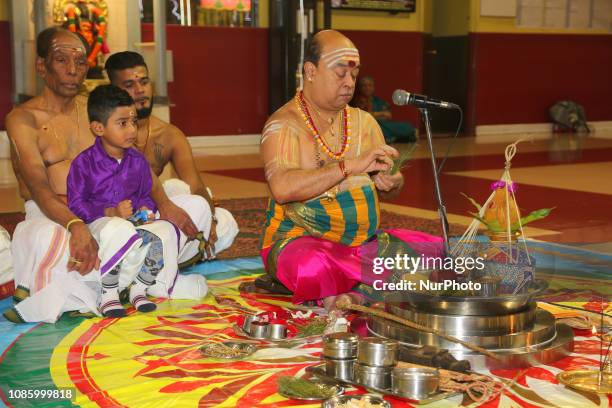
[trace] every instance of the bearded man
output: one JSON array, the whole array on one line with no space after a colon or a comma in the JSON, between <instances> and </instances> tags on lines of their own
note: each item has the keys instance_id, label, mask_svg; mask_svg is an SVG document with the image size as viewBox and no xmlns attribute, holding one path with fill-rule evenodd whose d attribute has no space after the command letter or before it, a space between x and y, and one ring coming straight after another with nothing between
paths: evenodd
<instances>
[{"instance_id":1,"label":"bearded man","mask_svg":"<svg viewBox=\"0 0 612 408\"><path fill-rule=\"evenodd\" d=\"M140 54L128 50L111 55L106 62L105 67L111 83L127 91L132 97L136 104L138 118L139 130L135 147L143 153L157 176L161 174L167 164L171 163L179 178L168 180L163 184L166 191L178 205L187 211L195 222L199 232L199 239L186 244L179 256L179 261L183 264L191 264L203 259L212 259L220 252L230 247L238 232L237 223L229 211L215 206L209 191L196 167L190 145L183 132L175 126L160 119L152 114L153 108L153 88L146 63Z\"/></svg>"}]
</instances>

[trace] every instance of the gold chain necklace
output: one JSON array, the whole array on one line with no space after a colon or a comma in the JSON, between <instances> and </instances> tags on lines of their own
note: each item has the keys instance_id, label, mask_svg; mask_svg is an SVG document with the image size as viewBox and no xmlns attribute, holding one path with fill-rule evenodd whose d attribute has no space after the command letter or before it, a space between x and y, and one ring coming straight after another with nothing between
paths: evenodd
<instances>
[{"instance_id":1,"label":"gold chain necklace","mask_svg":"<svg viewBox=\"0 0 612 408\"><path fill-rule=\"evenodd\" d=\"M74 104L74 109L76 114L77 128L77 138L79 137L80 133L80 116L77 101L75 97ZM50 125L44 125L46 126L42 126L43 130L46 130L50 128L57 142L60 143L60 140L58 136L54 126ZM74 140L68 138L67 142L68 146L67 145L68 153L70 153L74 148Z\"/></svg>"},{"instance_id":2,"label":"gold chain necklace","mask_svg":"<svg viewBox=\"0 0 612 408\"><path fill-rule=\"evenodd\" d=\"M142 151L143 153L146 149L146 145L147 146L151 131L151 119L149 118L147 127L147 131L146 138L144 144L138 144L136 141L134 144L138 149L139 151L142 146Z\"/></svg>"}]
</instances>

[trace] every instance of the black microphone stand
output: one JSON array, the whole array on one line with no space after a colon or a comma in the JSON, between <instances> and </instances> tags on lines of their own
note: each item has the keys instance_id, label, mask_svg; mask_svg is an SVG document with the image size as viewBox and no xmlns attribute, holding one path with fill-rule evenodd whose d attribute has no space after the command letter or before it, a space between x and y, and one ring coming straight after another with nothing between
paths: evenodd
<instances>
[{"instance_id":1,"label":"black microphone stand","mask_svg":"<svg viewBox=\"0 0 612 408\"><path fill-rule=\"evenodd\" d=\"M431 160L434 179L434 186L436 197L438 204L438 211L441 222L444 242L445 255L450 257L450 247L448 235L448 224L446 212L441 193L440 188L438 175L438 171L435 158L435 153L432 138L431 128L428 110L427 108L419 108L425 126L428 143L431 156Z\"/></svg>"}]
</instances>

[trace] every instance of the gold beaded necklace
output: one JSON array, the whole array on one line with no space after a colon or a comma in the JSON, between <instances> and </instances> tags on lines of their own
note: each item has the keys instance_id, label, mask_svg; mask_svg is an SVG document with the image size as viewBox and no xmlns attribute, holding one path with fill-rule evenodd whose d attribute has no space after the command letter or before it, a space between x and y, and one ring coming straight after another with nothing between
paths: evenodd
<instances>
[{"instance_id":1,"label":"gold beaded necklace","mask_svg":"<svg viewBox=\"0 0 612 408\"><path fill-rule=\"evenodd\" d=\"M350 143L350 128L349 124L350 114L347 108L345 107L342 112L343 138L342 146L339 152L332 151L331 149L319 133L310 114L302 91L301 91L296 94L295 99L296 104L308 128L320 147L324 150L331 159L338 160L342 159L348 150Z\"/></svg>"}]
</instances>

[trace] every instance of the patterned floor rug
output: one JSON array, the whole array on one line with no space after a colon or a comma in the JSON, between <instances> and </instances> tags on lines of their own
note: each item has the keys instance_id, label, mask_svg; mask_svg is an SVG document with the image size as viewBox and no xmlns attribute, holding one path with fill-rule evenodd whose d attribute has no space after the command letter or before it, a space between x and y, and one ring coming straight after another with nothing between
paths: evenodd
<instances>
[{"instance_id":1,"label":"patterned floor rug","mask_svg":"<svg viewBox=\"0 0 612 408\"><path fill-rule=\"evenodd\" d=\"M230 271L207 275L210 293L202 302L180 301L160 301L155 312L143 314L130 309L128 317L121 319L86 319L65 314L57 324L14 325L0 320L0 338L14 337L0 349L0 406L83 407L266 407L270 408L295 406L318 407L320 403L305 403L286 399L277 393L276 382L280 376L303 376L307 367L320 364L321 341L306 341L293 344L266 344L260 341L258 352L239 362L205 357L199 350L208 341L225 342L238 336L232 328L244 310L255 311L280 311L292 308L288 298L240 293L236 289L240 283L254 279L262 269ZM601 350L596 337L588 330L576 331L574 353L556 362L523 370L492 370L486 373L506 381L507 387L480 406L488 408L552 406L563 407L602 407L612 403L612 396L579 393L568 390L556 381L555 375L563 370L597 366ZM449 399L432 403L430 407L474 406L467 396L457 395ZM56 398L30 398L14 391L26 388L31 389L56 391ZM388 397L393 407L413 407L417 406ZM3 326L21 331L16 338L7 332L2 333ZM364 393L365 389L348 387L347 394ZM0 306L6 306L7 300L0 301Z\"/></svg>"}]
</instances>

